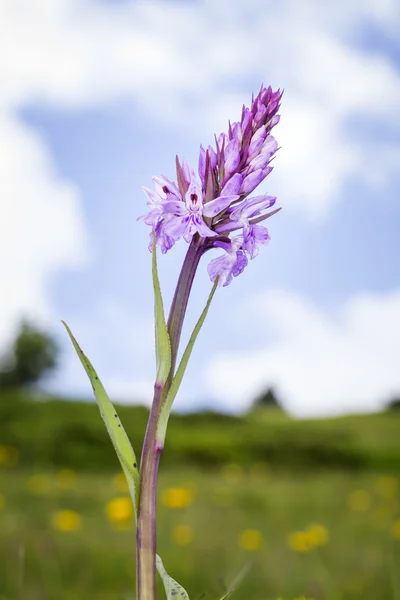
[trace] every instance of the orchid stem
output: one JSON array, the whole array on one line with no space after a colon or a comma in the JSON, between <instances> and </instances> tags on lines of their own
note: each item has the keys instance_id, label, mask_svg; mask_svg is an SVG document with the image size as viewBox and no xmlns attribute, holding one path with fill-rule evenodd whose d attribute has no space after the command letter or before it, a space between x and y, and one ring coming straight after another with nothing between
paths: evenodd
<instances>
[{"instance_id":1,"label":"orchid stem","mask_svg":"<svg viewBox=\"0 0 400 600\"><path fill-rule=\"evenodd\" d=\"M140 486L137 529L136 533L137 549L137 580L136 584L137 592L137 600L156 600L156 505L158 472L161 454L163 447L156 441L156 428L161 405L167 393L173 377L185 313L196 271L201 257L205 249L204 239L195 235L188 249L180 274L171 307L167 324L171 345L172 360L170 373L165 385L156 382L154 389L154 395L146 430L142 453L140 472Z\"/></svg>"},{"instance_id":2,"label":"orchid stem","mask_svg":"<svg viewBox=\"0 0 400 600\"><path fill-rule=\"evenodd\" d=\"M163 386L156 384L154 390L154 396L146 431L142 453L140 472L140 485L138 519L136 535L137 551L137 579L136 583L137 593L137 600L156 600L156 502L158 471L162 448L157 445L155 436L159 409L162 402Z\"/></svg>"},{"instance_id":3,"label":"orchid stem","mask_svg":"<svg viewBox=\"0 0 400 600\"><path fill-rule=\"evenodd\" d=\"M190 294L196 271L202 255L206 250L205 240L196 234L193 238L190 244L183 263L174 295L171 306L167 324L171 347L172 361L169 381L173 377L184 319Z\"/></svg>"}]
</instances>

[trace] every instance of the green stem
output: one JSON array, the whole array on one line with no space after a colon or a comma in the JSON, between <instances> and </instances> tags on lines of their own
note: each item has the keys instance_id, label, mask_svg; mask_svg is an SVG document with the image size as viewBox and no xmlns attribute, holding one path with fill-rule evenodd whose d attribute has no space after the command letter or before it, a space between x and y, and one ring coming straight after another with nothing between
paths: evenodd
<instances>
[{"instance_id":1,"label":"green stem","mask_svg":"<svg viewBox=\"0 0 400 600\"><path fill-rule=\"evenodd\" d=\"M157 419L163 392L163 386L156 384L154 390L154 396L146 431L142 453L140 473L140 484L138 518L136 536L137 558L136 564L137 570L136 588L137 592L137 600L156 600L156 501L158 470L162 448L156 444L156 433Z\"/></svg>"},{"instance_id":2,"label":"green stem","mask_svg":"<svg viewBox=\"0 0 400 600\"><path fill-rule=\"evenodd\" d=\"M137 600L156 600L156 506L158 471L163 444L156 443L156 430L161 404L166 395L171 384L175 368L177 355L184 318L193 282L200 259L205 249L205 240L195 234L188 249L180 274L171 307L167 326L171 345L171 368L169 377L165 386L156 382L154 389L154 396L146 431L141 458L138 518L136 535L137 545Z\"/></svg>"},{"instance_id":3,"label":"green stem","mask_svg":"<svg viewBox=\"0 0 400 600\"><path fill-rule=\"evenodd\" d=\"M191 290L198 265L202 256L206 249L205 239L200 237L196 234L193 238L190 244L182 266L169 314L167 325L171 346L171 357L172 361L169 382L171 381L174 374L179 346L183 323Z\"/></svg>"}]
</instances>

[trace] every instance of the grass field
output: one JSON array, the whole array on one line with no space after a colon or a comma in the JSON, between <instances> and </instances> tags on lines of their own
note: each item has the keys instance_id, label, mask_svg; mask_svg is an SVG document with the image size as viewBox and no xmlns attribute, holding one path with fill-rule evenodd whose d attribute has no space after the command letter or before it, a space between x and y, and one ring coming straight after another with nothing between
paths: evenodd
<instances>
[{"instance_id":1,"label":"grass field","mask_svg":"<svg viewBox=\"0 0 400 600\"><path fill-rule=\"evenodd\" d=\"M198 600L204 592L207 599L218 600L244 568L250 569L232 596L232 600L400 600L400 411L321 420L295 421L279 410L259 409L241 417L214 414L176 415L171 419L161 470L159 492L158 549L169 572L189 590L191 600ZM133 600L135 584L134 527L126 485L118 470L118 463L95 404L58 399L44 401L13 395L0 397L0 600ZM138 455L148 414L145 408L121 406L117 409ZM165 597L160 585L159 598Z\"/></svg>"},{"instance_id":2,"label":"grass field","mask_svg":"<svg viewBox=\"0 0 400 600\"><path fill-rule=\"evenodd\" d=\"M217 599L246 564L250 569L232 597L238 600L257 600L305 598L333 600L391 600L400 598L400 511L398 478L388 474L342 471L289 474L272 471L265 462L243 468L238 464L227 464L211 472L195 468L163 469L160 477L158 548L170 573L187 588L192 600L206 592L206 598ZM134 528L124 480L119 476L61 470L23 469L9 466L0 469L0 596L2 600L86 600L131 599L134 588Z\"/></svg>"}]
</instances>

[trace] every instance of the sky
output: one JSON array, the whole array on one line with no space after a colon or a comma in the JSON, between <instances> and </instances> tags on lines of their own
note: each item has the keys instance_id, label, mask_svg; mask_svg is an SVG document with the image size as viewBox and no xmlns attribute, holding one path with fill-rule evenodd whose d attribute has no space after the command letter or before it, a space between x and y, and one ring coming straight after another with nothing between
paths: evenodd
<instances>
[{"instance_id":1,"label":"sky","mask_svg":"<svg viewBox=\"0 0 400 600\"><path fill-rule=\"evenodd\" d=\"M400 5L397 0L358 0L327 3L310 0L135 0L0 0L0 286L0 347L7 347L22 316L34 319L54 334L62 349L60 371L47 382L48 390L70 397L90 397L90 386L59 322L65 318L97 370L113 401L150 403L154 377L153 304L147 227L136 219L147 211L141 185L151 187L151 177L162 173L173 180L176 153L196 166L200 143L208 144L235 119L262 83L284 90L280 123L273 132L280 145L273 171L259 189L275 196L283 210L267 223L272 241L229 287L218 289L176 401L177 410L211 409L243 413L259 393L272 386L284 407L295 416L322 416L378 410L400 393L400 207ZM165 305L168 309L187 245L183 240L158 262ZM205 263L201 263L191 298L184 335L188 336L204 305L210 289Z\"/></svg>"}]
</instances>

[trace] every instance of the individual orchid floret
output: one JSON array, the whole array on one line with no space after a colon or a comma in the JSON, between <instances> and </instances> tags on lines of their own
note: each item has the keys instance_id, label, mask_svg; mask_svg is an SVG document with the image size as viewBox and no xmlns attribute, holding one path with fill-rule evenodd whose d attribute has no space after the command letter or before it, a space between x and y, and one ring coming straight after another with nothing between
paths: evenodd
<instances>
[{"instance_id":1,"label":"individual orchid floret","mask_svg":"<svg viewBox=\"0 0 400 600\"><path fill-rule=\"evenodd\" d=\"M263 226L255 225L249 225L245 231L244 229L244 237L242 246L244 251L249 255L250 259L254 259L258 255L259 249L259 245L264 245L268 243L270 239L270 236L267 228Z\"/></svg>"},{"instance_id":2,"label":"individual orchid floret","mask_svg":"<svg viewBox=\"0 0 400 600\"><path fill-rule=\"evenodd\" d=\"M244 232L252 223L252 219L257 218L257 222L269 217L271 213L262 214L263 211L271 207L275 204L276 198L272 196L262 195L248 198L241 203L229 209L229 218L220 223L216 228L216 231L220 234L226 235L230 232L243 228Z\"/></svg>"},{"instance_id":3,"label":"individual orchid floret","mask_svg":"<svg viewBox=\"0 0 400 600\"><path fill-rule=\"evenodd\" d=\"M179 199L180 195L179 191L175 184L164 176L156 177L156 175L153 179L155 189L151 190L144 186L142 188L147 197L147 205L150 210L146 215L139 217L139 220L144 220L145 223L153 227L155 227L160 217L163 213L163 205L168 200Z\"/></svg>"},{"instance_id":4,"label":"individual orchid floret","mask_svg":"<svg viewBox=\"0 0 400 600\"><path fill-rule=\"evenodd\" d=\"M226 252L224 254L210 261L207 268L210 279L213 283L219 276L218 285L226 286L230 284L233 277L236 277L241 274L248 263L248 260L242 248L243 239L242 236L237 236L229 242L223 241L216 241L213 246L221 248Z\"/></svg>"},{"instance_id":5,"label":"individual orchid floret","mask_svg":"<svg viewBox=\"0 0 400 600\"><path fill-rule=\"evenodd\" d=\"M203 218L203 211L202 190L193 173L188 188L183 198L164 203L164 215L171 217L164 222L163 230L174 239L178 239L182 237L189 243L196 232L202 237L212 237L216 235L206 224Z\"/></svg>"}]
</instances>

